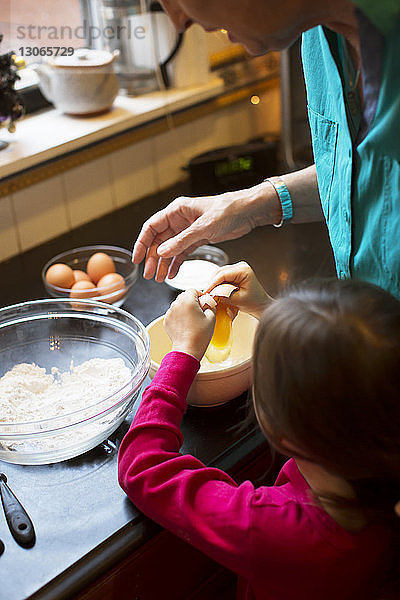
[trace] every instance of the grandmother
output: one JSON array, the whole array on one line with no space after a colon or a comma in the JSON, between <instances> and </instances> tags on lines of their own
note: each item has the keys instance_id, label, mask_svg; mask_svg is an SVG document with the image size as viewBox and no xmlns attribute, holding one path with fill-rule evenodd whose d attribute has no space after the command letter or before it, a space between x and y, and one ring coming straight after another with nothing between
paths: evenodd
<instances>
[{"instance_id":1,"label":"grandmother","mask_svg":"<svg viewBox=\"0 0 400 600\"><path fill-rule=\"evenodd\" d=\"M179 197L145 222L134 246L133 259L136 264L145 259L144 277L161 281L176 274L186 255L201 244L218 242L242 236L257 226L272 224L279 226L289 221L297 223L315 220L324 214L335 259L338 277L363 279L381 286L400 298L400 56L400 0L282 0L278 3L265 0L162 0L162 5L178 30L183 31L193 23L198 23L207 31L225 28L232 42L240 42L250 54L255 55L286 48L302 34L302 57L315 164L303 170L272 178L248 189L200 198Z\"/></svg>"}]
</instances>

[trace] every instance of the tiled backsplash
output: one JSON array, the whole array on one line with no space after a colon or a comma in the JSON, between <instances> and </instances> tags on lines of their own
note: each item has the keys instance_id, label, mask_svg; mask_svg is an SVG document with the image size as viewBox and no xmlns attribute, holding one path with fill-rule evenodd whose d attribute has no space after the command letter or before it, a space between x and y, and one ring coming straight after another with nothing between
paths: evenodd
<instances>
[{"instance_id":1,"label":"tiled backsplash","mask_svg":"<svg viewBox=\"0 0 400 600\"><path fill-rule=\"evenodd\" d=\"M183 168L192 157L215 148L244 142L253 137L271 133L278 134L280 129L280 112L279 89L275 88L264 93L259 104L253 106L248 99L179 127L173 127L166 133L150 138L86 163L0 199L0 262L114 210L171 185L184 177Z\"/></svg>"}]
</instances>

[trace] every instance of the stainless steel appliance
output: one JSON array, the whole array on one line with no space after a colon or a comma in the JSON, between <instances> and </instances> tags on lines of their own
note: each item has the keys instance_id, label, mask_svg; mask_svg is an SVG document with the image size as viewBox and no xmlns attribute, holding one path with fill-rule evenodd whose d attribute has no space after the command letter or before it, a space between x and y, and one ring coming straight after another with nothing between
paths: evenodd
<instances>
[{"instance_id":1,"label":"stainless steel appliance","mask_svg":"<svg viewBox=\"0 0 400 600\"><path fill-rule=\"evenodd\" d=\"M183 34L178 34L158 2L147 0L91 0L85 5L89 22L90 46L111 51L118 50L120 55L115 68L121 87L127 94L137 95L169 87L170 83L167 66L178 51L182 43Z\"/></svg>"},{"instance_id":2,"label":"stainless steel appliance","mask_svg":"<svg viewBox=\"0 0 400 600\"><path fill-rule=\"evenodd\" d=\"M190 183L190 190L192 195L207 195L242 189L260 183L265 177L275 175L278 170L278 140L255 139L243 144L219 148L200 154L189 161L187 169L189 173Z\"/></svg>"},{"instance_id":3,"label":"stainless steel appliance","mask_svg":"<svg viewBox=\"0 0 400 600\"><path fill-rule=\"evenodd\" d=\"M301 61L301 39L299 38L291 47L281 52L280 61L281 105L281 133L282 157L284 164L284 170L294 171L312 164L313 160L310 131L308 122L306 94Z\"/></svg>"}]
</instances>

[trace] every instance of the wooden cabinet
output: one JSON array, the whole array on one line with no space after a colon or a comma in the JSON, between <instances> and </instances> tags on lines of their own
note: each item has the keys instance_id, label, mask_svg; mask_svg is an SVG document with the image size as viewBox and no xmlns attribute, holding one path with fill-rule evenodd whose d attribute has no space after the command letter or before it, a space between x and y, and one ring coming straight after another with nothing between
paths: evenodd
<instances>
[{"instance_id":1,"label":"wooden cabinet","mask_svg":"<svg viewBox=\"0 0 400 600\"><path fill-rule=\"evenodd\" d=\"M235 575L222 568L208 557L166 531L162 531L159 535L143 546L134 554L120 563L105 576L86 591L78 596L79 600L158 600L162 599L181 600L197 600L213 598L214 590L226 588L225 596L221 592L218 596L219 600L229 600L235 598Z\"/></svg>"}]
</instances>

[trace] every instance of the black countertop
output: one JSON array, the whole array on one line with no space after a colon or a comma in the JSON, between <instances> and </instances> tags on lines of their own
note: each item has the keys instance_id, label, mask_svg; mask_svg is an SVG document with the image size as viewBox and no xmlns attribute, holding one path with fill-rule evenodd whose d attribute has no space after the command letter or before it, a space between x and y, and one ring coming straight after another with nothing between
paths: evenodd
<instances>
[{"instance_id":1,"label":"black countertop","mask_svg":"<svg viewBox=\"0 0 400 600\"><path fill-rule=\"evenodd\" d=\"M0 470L6 474L10 485L29 513L34 523L37 537L35 545L28 550L18 546L9 533L5 519L0 516L0 538L5 542L5 552L0 558L0 598L6 600L24 600L28 599L61 600L72 597L157 533L159 528L135 509L117 483L117 448L140 401L140 394L133 411L109 440L84 455L52 465L24 466L0 462ZM271 294L276 294L286 284L306 278L334 275L333 264L326 228L321 222L301 225L289 225L281 229L270 227L259 228L241 239L219 244L229 255L231 262L247 260ZM110 244L130 248L144 220L174 197L185 192L187 188L183 185L126 207L10 260L0 265L1 294L0 305L4 306L18 302L46 297L40 278L40 268L50 257L66 249L89 244ZM263 448L266 442L260 432L252 426L240 428L245 412L246 394L222 406L211 408L189 407L182 424L185 439L183 451L194 454L207 464L213 464L232 473ZM176 292L166 285L144 280L140 276L123 308L146 324L166 311Z\"/></svg>"}]
</instances>

